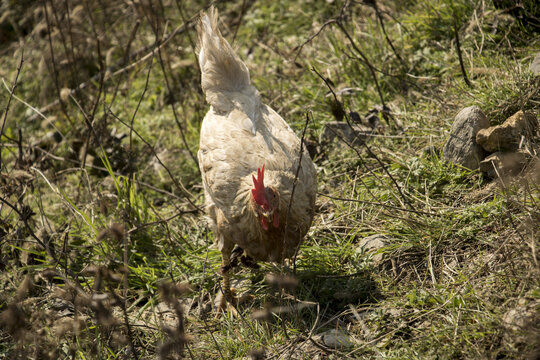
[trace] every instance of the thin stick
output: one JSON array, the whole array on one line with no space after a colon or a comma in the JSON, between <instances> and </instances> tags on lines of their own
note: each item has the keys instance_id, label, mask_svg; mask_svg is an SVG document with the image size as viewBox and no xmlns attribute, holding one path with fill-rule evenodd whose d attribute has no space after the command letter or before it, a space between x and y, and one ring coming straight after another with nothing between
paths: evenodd
<instances>
[{"instance_id":1,"label":"thin stick","mask_svg":"<svg viewBox=\"0 0 540 360\"><path fill-rule=\"evenodd\" d=\"M37 146L22 145L24 148L31 149L34 151L39 151L43 153L52 159L60 161L68 162L79 165L81 164L81 161L69 158L57 156ZM173 193L163 189L158 188L155 186L143 181L137 180L137 184L141 185L161 194L166 195L175 199L180 200L183 198ZM108 172L107 168L90 164L85 164L85 168L89 168L99 170L104 172ZM201 210L198 208L196 209L182 211L185 213L196 213ZM116 176L124 176L118 172L113 171L112 173ZM8 146L4 145L0 146L7 147L15 147L15 145ZM81 166L78 166L77 170L81 170Z\"/></svg>"},{"instance_id":2,"label":"thin stick","mask_svg":"<svg viewBox=\"0 0 540 360\"><path fill-rule=\"evenodd\" d=\"M336 23L340 29L348 39L350 43L355 51L362 59L364 63L367 67L373 79L383 108L386 107L383 94L378 81L377 75L374 68L364 54L358 47L354 41L341 22L342 21L337 21Z\"/></svg>"},{"instance_id":3,"label":"thin stick","mask_svg":"<svg viewBox=\"0 0 540 360\"><path fill-rule=\"evenodd\" d=\"M58 78L58 70L56 66L55 54L52 42L52 27L50 22L48 13L46 0L42 0L43 7L47 28L48 39L52 65L55 87L57 95L57 100L61 107L62 111L68 120L72 124L70 125L75 125L69 114L65 105L63 101L60 101L61 97L60 90L60 86Z\"/></svg>"},{"instance_id":4,"label":"thin stick","mask_svg":"<svg viewBox=\"0 0 540 360\"><path fill-rule=\"evenodd\" d=\"M405 196L396 180L394 178L390 173L384 164L379 158L363 140L361 143L365 148L368 152L368 154L374 158L379 164L383 170L388 176L391 180L395 186L401 197L409 207L409 208L414 210L413 206ZM343 108L343 106L339 100L338 100L337 96L326 78L325 78L313 67L312 69L324 82L332 94L336 103L342 108L346 120L350 128L353 129L348 115ZM357 149L346 141L342 140L360 156L360 154Z\"/></svg>"},{"instance_id":5,"label":"thin stick","mask_svg":"<svg viewBox=\"0 0 540 360\"><path fill-rule=\"evenodd\" d=\"M130 32L130 36L123 52L123 58L122 63L125 64L129 61L130 57L130 51L131 47L141 23L139 19L137 19L134 26ZM112 93L112 97L109 103L111 105L113 104L119 91L121 82L126 77L122 77L122 78L118 80ZM108 73L106 73L106 78L109 78L113 76L107 76Z\"/></svg>"},{"instance_id":6,"label":"thin stick","mask_svg":"<svg viewBox=\"0 0 540 360\"><path fill-rule=\"evenodd\" d=\"M246 0L242 0L241 10L240 13L237 24L234 30L233 35L231 39L231 43L234 43L235 40L239 29L241 25L243 18L247 9L246 2Z\"/></svg>"},{"instance_id":7,"label":"thin stick","mask_svg":"<svg viewBox=\"0 0 540 360\"><path fill-rule=\"evenodd\" d=\"M131 169L131 164L133 152L133 139L134 123L136 115L137 114L141 104L148 89L149 81L153 63L153 56L149 63L147 74L143 91L140 97L133 114L131 118L129 129L129 151L130 149L129 158L129 165Z\"/></svg>"},{"instance_id":8,"label":"thin stick","mask_svg":"<svg viewBox=\"0 0 540 360\"><path fill-rule=\"evenodd\" d=\"M293 60L294 63L302 51L303 47L313 40L315 37L319 36L323 29L327 26L336 22L336 20L335 19L331 19L327 21L322 25L321 26L317 32L312 35L307 39L300 45L293 48L293 51L297 51L297 52Z\"/></svg>"},{"instance_id":9,"label":"thin stick","mask_svg":"<svg viewBox=\"0 0 540 360\"><path fill-rule=\"evenodd\" d=\"M4 203L6 205L14 211L19 217L27 229L31 237L35 239L38 244L45 250L47 250L47 247L41 239L37 237L37 236L28 223L28 217L24 215L21 211L17 209L17 207L1 197L0 198L0 202ZM54 257L51 253L50 255Z\"/></svg>"},{"instance_id":10,"label":"thin stick","mask_svg":"<svg viewBox=\"0 0 540 360\"><path fill-rule=\"evenodd\" d=\"M454 11L453 17L454 15L454 33L456 44L456 48L460 66L461 71L465 82L469 88L473 88L473 84L469 81L467 73L464 66L461 49L459 34L458 27L458 21L456 13Z\"/></svg>"},{"instance_id":11,"label":"thin stick","mask_svg":"<svg viewBox=\"0 0 540 360\"><path fill-rule=\"evenodd\" d=\"M24 60L23 55L24 57L24 51L23 49L21 55L14 82L13 83L8 100L4 113L2 124L2 126L0 130L0 138L2 137L7 119L7 115L9 111L9 109L14 92L17 86L18 80L22 67ZM1 171L3 165L2 160L2 153L0 150L0 169Z\"/></svg>"},{"instance_id":12,"label":"thin stick","mask_svg":"<svg viewBox=\"0 0 540 360\"><path fill-rule=\"evenodd\" d=\"M180 25L166 38L162 42L151 47L146 47L128 56L128 59L134 58L144 53L146 51L150 51L130 64L111 73L107 72L105 75L104 80L108 80L113 77L120 75L127 72L136 67L141 63L153 57L155 51L160 49L169 43L172 38L179 34L184 32L188 27L188 25L193 26L190 22L190 24L185 23ZM88 81L82 83L70 90L70 94L80 91L93 84L95 80L102 76L101 71ZM44 113L61 103L58 96L56 100L39 109L41 113ZM120 67L118 65L110 67L113 69ZM33 120L33 116L28 119ZM120 66L125 65L121 63Z\"/></svg>"},{"instance_id":13,"label":"thin stick","mask_svg":"<svg viewBox=\"0 0 540 360\"><path fill-rule=\"evenodd\" d=\"M406 70L406 66L404 61L394 46L386 31L382 15L376 1L374 0L372 5L375 11L380 24L384 35L386 40L403 67L404 70Z\"/></svg>"},{"instance_id":14,"label":"thin stick","mask_svg":"<svg viewBox=\"0 0 540 360\"><path fill-rule=\"evenodd\" d=\"M310 113L306 111L306 119L300 141L299 157L299 161L298 166L296 170L295 177L292 188L290 200L288 206L285 227L284 226L283 249L283 253L282 258L284 258L285 252L285 241L287 234L288 226L288 222L290 214L293 199L295 191L297 184L299 173L302 163L303 154L304 150L304 140L306 131L309 123L310 117ZM293 257L293 273L296 273L296 257L300 247L301 241L296 248L295 253Z\"/></svg>"},{"instance_id":15,"label":"thin stick","mask_svg":"<svg viewBox=\"0 0 540 360\"><path fill-rule=\"evenodd\" d=\"M58 132L61 136L62 138L66 137L64 135L52 121L43 114L36 108L31 105L27 102L15 95L14 95L13 91L9 88L4 78L2 78L2 82L7 91L10 93L10 98L12 97L33 111L39 116L41 116L48 124L54 128L56 132Z\"/></svg>"}]
</instances>

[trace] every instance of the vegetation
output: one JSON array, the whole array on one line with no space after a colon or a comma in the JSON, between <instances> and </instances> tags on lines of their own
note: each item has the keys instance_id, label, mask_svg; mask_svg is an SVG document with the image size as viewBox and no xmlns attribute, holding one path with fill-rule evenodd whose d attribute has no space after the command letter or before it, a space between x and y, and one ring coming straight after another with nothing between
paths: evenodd
<instances>
[{"instance_id":1,"label":"vegetation","mask_svg":"<svg viewBox=\"0 0 540 360\"><path fill-rule=\"evenodd\" d=\"M299 1L217 1L223 34L237 48L265 102L279 112L300 135L307 121L306 142L318 167L319 192L316 219L296 259L287 265L261 264L260 269L236 268L236 292L255 296L240 306L237 319L228 314L215 318L214 301L219 292L220 258L202 211L203 197L197 161L199 127L208 107L202 94L195 50L195 21L207 4L189 0L136 1L130 2L72 0L0 1L1 106L0 141L0 358L128 359L151 358L231 359L324 358L475 359L536 358L540 352L539 305L540 182L535 161L517 179L493 179L442 160L441 151L455 114L465 106L478 105L495 125L521 109L540 114L540 79L528 70L540 46L538 31L539 6L533 1ZM358 121L379 124L364 145L340 139L330 142L322 135L329 121ZM329 347L318 335L333 328L347 333L353 346ZM359 240L374 234L386 235L386 245L375 252L360 251ZM537 159L539 139L534 139L533 158Z\"/></svg>"}]
</instances>

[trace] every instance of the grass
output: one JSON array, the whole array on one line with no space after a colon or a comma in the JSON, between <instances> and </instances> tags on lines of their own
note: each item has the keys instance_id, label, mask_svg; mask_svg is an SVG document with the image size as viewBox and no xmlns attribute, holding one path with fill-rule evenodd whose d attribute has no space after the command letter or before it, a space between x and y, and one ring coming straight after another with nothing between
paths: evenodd
<instances>
[{"instance_id":1,"label":"grass","mask_svg":"<svg viewBox=\"0 0 540 360\"><path fill-rule=\"evenodd\" d=\"M45 359L204 358L293 358L479 359L534 358L539 352L538 325L540 294L538 278L539 201L538 168L511 181L487 179L480 174L443 161L441 151L456 113L469 105L480 106L494 125L521 109L539 114L539 80L528 69L540 43L527 16L538 15L538 5L525 0L520 20L489 2L459 1L377 2L377 9L362 3L306 1L218 2L224 33L245 60L264 101L277 110L300 135L308 111L312 117L306 133L318 170L319 192L316 216L293 267L262 263L260 269L239 268L233 276L238 293L255 297L239 308L240 318L214 318L214 301L220 290L220 255L202 212L203 195L196 156L200 124L207 110L193 47L196 36L193 25L202 5L194 1L137 2L133 4L54 0L43 2L1 3L0 35L2 123L0 153L0 357ZM365 147L324 140L325 124L355 113L363 117L374 108L380 123ZM354 345L344 348L328 348L320 335L333 328L346 332ZM374 253L360 250L359 241L375 233L385 235L385 245ZM464 67L472 87L465 82L456 51L455 28L459 34ZM539 139L534 137L530 151L537 161ZM386 120L379 109L383 101L392 116ZM337 104L328 88L337 93Z\"/></svg>"}]
</instances>

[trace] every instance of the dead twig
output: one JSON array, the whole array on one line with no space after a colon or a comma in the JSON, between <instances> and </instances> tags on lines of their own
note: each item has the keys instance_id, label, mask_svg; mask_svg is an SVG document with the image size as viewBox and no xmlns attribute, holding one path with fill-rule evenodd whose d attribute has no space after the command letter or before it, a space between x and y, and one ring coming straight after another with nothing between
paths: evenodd
<instances>
[{"instance_id":1,"label":"dead twig","mask_svg":"<svg viewBox=\"0 0 540 360\"><path fill-rule=\"evenodd\" d=\"M384 164L375 153L374 153L364 140L360 143L366 150L370 156L374 158L393 183L401 197L411 210L415 210L413 206L408 199L404 194L399 185L392 175L390 173L387 168ZM326 78L325 78L313 67L312 69L324 82L329 90L332 94L335 102L341 109L345 116L346 122L352 130L352 125L350 121L349 116L338 99L332 87ZM361 156L360 152L353 145L346 141L343 142L348 146L357 153L360 158Z\"/></svg>"},{"instance_id":2,"label":"dead twig","mask_svg":"<svg viewBox=\"0 0 540 360\"><path fill-rule=\"evenodd\" d=\"M454 22L453 27L457 53L461 71L463 77L465 82L469 88L473 88L472 84L469 79L467 73L465 69L463 60L462 55L460 41L458 23L458 19L456 14L455 11L453 15L454 17Z\"/></svg>"},{"instance_id":3,"label":"dead twig","mask_svg":"<svg viewBox=\"0 0 540 360\"><path fill-rule=\"evenodd\" d=\"M331 19L327 21L322 25L321 26L317 32L312 35L301 44L292 49L292 51L296 51L297 52L293 60L293 62L295 62L300 54L304 46L311 42L313 39L320 35L324 28L336 22L336 19Z\"/></svg>"},{"instance_id":4,"label":"dead twig","mask_svg":"<svg viewBox=\"0 0 540 360\"><path fill-rule=\"evenodd\" d=\"M406 65L403 59L400 55L398 51L397 51L387 33L384 22L383 17L381 13L376 0L367 0L363 2L368 6L372 6L374 9L377 17L385 38L395 55L401 64L404 70L406 70Z\"/></svg>"},{"instance_id":5,"label":"dead twig","mask_svg":"<svg viewBox=\"0 0 540 360\"><path fill-rule=\"evenodd\" d=\"M141 23L139 19L137 19L130 33L130 36L123 52L123 57L122 64L127 64L131 57L130 50ZM114 102L119 91L121 82L124 77L121 77L117 82L115 87L112 93L112 98L109 104L112 105ZM109 73L107 71L106 77L107 79L113 77L109 75ZM125 75L125 72L120 73ZM153 52L151 54L153 55Z\"/></svg>"},{"instance_id":6,"label":"dead twig","mask_svg":"<svg viewBox=\"0 0 540 360\"><path fill-rule=\"evenodd\" d=\"M246 2L246 0L242 0L242 3L239 17L238 18L237 23L232 36L231 39L231 43L234 43L236 37L244 16L247 9Z\"/></svg>"},{"instance_id":7,"label":"dead twig","mask_svg":"<svg viewBox=\"0 0 540 360\"><path fill-rule=\"evenodd\" d=\"M299 156L298 165L295 173L295 177L293 182L293 186L291 191L291 195L287 210L286 220L284 229L283 244L283 252L282 259L285 255L285 243L289 222L289 218L293 200L294 195L297 184L300 169L301 169L304 150L304 144L305 134L309 123L310 117L310 113L306 111L306 119L302 133L300 141ZM293 258L293 273L296 273L296 257L300 247L300 242L296 248Z\"/></svg>"},{"instance_id":8,"label":"dead twig","mask_svg":"<svg viewBox=\"0 0 540 360\"><path fill-rule=\"evenodd\" d=\"M35 150L42 152L45 156L57 161L68 162L78 165L78 169L80 169L81 161L65 157L57 156L37 146L23 145L23 148ZM160 194L165 195L174 199L179 200L183 199L183 198L169 191L162 189L158 188L153 185L143 181L137 180L137 184L143 186ZM85 168L87 168L108 172L107 168L95 165L89 164L85 164ZM195 209L193 210L189 210L183 211L186 213L196 213L200 210ZM4 147L15 147L18 145L1 145ZM116 176L123 176L118 172L112 172Z\"/></svg>"},{"instance_id":9,"label":"dead twig","mask_svg":"<svg viewBox=\"0 0 540 360\"><path fill-rule=\"evenodd\" d=\"M85 0L85 4L96 43L97 52L98 60L100 71L99 82L99 86L97 94L96 99L92 107L92 111L89 117L85 116L85 120L88 127L88 133L86 141L86 145L84 148L84 153L82 163L82 168L85 165L90 141L91 134L94 134L94 139L102 148L101 144L100 137L97 135L93 125L96 113L102 96L104 91L105 73L105 66L101 49L101 44L100 37L97 31L95 26L94 21L90 7L87 0Z\"/></svg>"},{"instance_id":10,"label":"dead twig","mask_svg":"<svg viewBox=\"0 0 540 360\"><path fill-rule=\"evenodd\" d=\"M18 215L20 219L23 223L28 231L30 236L46 251L47 247L43 241L38 237L37 236L28 223L28 216L27 216L20 211L17 207L1 197L0 198L0 202L4 203L6 205L10 208Z\"/></svg>"},{"instance_id":11,"label":"dead twig","mask_svg":"<svg viewBox=\"0 0 540 360\"><path fill-rule=\"evenodd\" d=\"M19 75L20 75L24 60L24 49L21 54L20 60L19 63L13 84L11 90L9 91L9 95L7 104L5 109L1 127L0 130L0 139L3 135L4 129L7 122L7 114L8 114L11 101L14 95L14 92L17 86L18 82ZM3 167L2 157L2 153L0 150L0 171L1 171Z\"/></svg>"},{"instance_id":12,"label":"dead twig","mask_svg":"<svg viewBox=\"0 0 540 360\"><path fill-rule=\"evenodd\" d=\"M160 43L153 46L149 46L137 51L126 57L127 59L136 58L142 54L145 54L127 66L123 63L111 67L111 69L119 69L112 72L107 72L105 75L104 80L108 80L113 77L126 73L154 56L156 50L158 50L165 46L177 35L182 33L187 30L189 26L193 26L190 19L190 23L183 23L176 28L164 39ZM101 71L89 80L78 85L78 86L69 90L71 95L92 85L95 80L99 79L102 76ZM60 105L64 106L60 100L59 95L57 99L38 110L42 114L50 110L56 106ZM29 121L34 120L37 115L37 113L29 118ZM68 118L72 124L71 118ZM125 67L118 68L123 65Z\"/></svg>"},{"instance_id":13,"label":"dead twig","mask_svg":"<svg viewBox=\"0 0 540 360\"><path fill-rule=\"evenodd\" d=\"M47 30L49 46L50 53L52 66L52 75L54 78L55 87L57 95L57 101L61 106L62 111L72 126L75 126L74 122L71 118L63 101L61 101L61 91L58 76L58 70L56 66L56 62L53 44L52 41L52 28L49 17L48 13L46 0L42 0L43 8L44 13L47 26ZM45 112L42 109L41 112Z\"/></svg>"},{"instance_id":14,"label":"dead twig","mask_svg":"<svg viewBox=\"0 0 540 360\"><path fill-rule=\"evenodd\" d=\"M336 23L339 28L342 32L348 39L351 45L355 51L361 58L369 71L372 77L376 87L377 92L379 96L380 101L383 108L387 106L386 105L382 91L380 87L376 71L374 66L370 62L366 56L359 48L346 29L340 19ZM384 119L388 122L387 118Z\"/></svg>"}]
</instances>

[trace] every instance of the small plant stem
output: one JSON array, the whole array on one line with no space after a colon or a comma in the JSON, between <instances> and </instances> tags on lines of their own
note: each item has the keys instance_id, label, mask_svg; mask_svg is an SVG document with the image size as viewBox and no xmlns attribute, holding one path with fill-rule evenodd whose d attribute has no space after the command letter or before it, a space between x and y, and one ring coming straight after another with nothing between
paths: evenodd
<instances>
[{"instance_id":1,"label":"small plant stem","mask_svg":"<svg viewBox=\"0 0 540 360\"><path fill-rule=\"evenodd\" d=\"M457 16L454 11L454 35L456 44L456 48L459 62L461 71L463 77L465 82L469 88L473 88L472 84L469 79L466 71L464 65L461 48L460 41Z\"/></svg>"},{"instance_id":2,"label":"small plant stem","mask_svg":"<svg viewBox=\"0 0 540 360\"><path fill-rule=\"evenodd\" d=\"M0 130L0 140L2 136L4 131L5 125L7 122L7 116L10 107L11 101L14 95L14 92L17 86L18 80L24 61L24 49L21 54L20 60L19 63L13 84L11 89L9 92L9 96L7 104L5 109L1 127ZM1 171L3 167L2 156L2 150L0 147L0 171Z\"/></svg>"}]
</instances>

